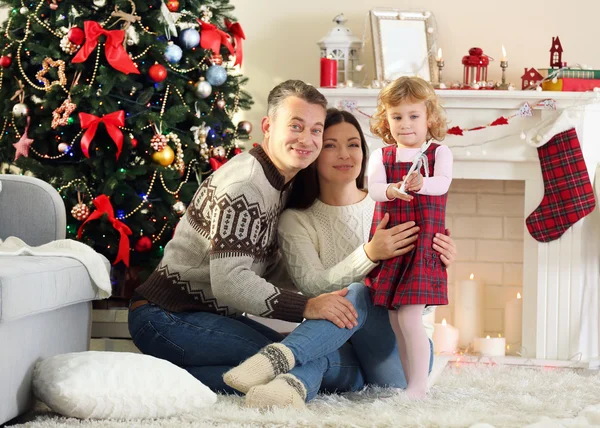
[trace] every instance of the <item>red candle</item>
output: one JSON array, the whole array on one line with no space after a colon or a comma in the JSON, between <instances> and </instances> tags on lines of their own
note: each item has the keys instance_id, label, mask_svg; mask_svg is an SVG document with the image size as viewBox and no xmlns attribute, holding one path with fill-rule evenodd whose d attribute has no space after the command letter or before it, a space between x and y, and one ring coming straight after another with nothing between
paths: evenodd
<instances>
[{"instance_id":1,"label":"red candle","mask_svg":"<svg viewBox=\"0 0 600 428\"><path fill-rule=\"evenodd\" d=\"M320 69L320 86L333 88L337 87L337 61L333 59L321 58Z\"/></svg>"}]
</instances>

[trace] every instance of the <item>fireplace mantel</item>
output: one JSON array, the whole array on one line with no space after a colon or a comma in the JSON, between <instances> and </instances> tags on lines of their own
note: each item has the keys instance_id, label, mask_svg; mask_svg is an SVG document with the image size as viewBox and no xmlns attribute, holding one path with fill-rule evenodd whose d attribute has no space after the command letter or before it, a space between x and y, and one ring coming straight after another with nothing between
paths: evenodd
<instances>
[{"instance_id":1,"label":"fireplace mantel","mask_svg":"<svg viewBox=\"0 0 600 428\"><path fill-rule=\"evenodd\" d=\"M527 101L533 109L532 117L514 117L509 124L466 133L462 136L449 135L444 141L452 150L455 160L453 178L476 179L519 180L525 181L525 218L538 206L543 196L543 182L536 148L527 142L543 134L565 109L574 114L575 124L590 177L596 193L600 182L597 166L600 162L600 106L598 93L541 92L533 91L477 91L443 90L437 92L446 111L450 127L459 126L464 129L488 124L501 116L507 117L515 113ZM523 298L523 357L566 361L574 357L595 366L600 355L599 322L600 211L598 207L593 213L578 222L559 239L549 243L539 243L530 236L524 223ZM369 116L376 109L378 89L345 88L341 89L320 89L332 107L343 107L353 111L363 128L371 151L381 146L382 142L369 133ZM555 99L556 110L534 106L545 99ZM520 137L523 132L529 137L526 141Z\"/></svg>"}]
</instances>

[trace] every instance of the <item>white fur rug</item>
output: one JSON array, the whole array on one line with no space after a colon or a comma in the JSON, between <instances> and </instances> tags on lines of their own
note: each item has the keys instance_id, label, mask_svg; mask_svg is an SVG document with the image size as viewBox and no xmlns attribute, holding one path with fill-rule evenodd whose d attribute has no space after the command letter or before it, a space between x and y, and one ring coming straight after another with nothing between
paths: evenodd
<instances>
[{"instance_id":1,"label":"white fur rug","mask_svg":"<svg viewBox=\"0 0 600 428\"><path fill-rule=\"evenodd\" d=\"M243 397L220 396L216 405L200 413L158 420L130 421L84 421L60 417L41 408L33 420L13 427L32 428L80 427L89 428L136 428L247 427L373 427L471 427L475 428L506 427L579 427L600 425L600 377L598 373L582 372L566 369L547 369L509 366L463 365L446 367L426 401L410 402L400 393L384 389L368 389L361 392L341 395L321 396L309 403L308 409L304 411L285 409L264 412L243 408Z\"/></svg>"}]
</instances>

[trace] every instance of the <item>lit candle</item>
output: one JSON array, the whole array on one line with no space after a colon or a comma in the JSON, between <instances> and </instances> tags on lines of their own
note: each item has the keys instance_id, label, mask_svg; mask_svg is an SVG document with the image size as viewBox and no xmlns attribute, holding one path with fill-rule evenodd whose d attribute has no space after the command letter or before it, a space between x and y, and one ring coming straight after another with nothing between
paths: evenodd
<instances>
[{"instance_id":1,"label":"lit candle","mask_svg":"<svg viewBox=\"0 0 600 428\"><path fill-rule=\"evenodd\" d=\"M438 49L437 60L438 62L442 61L442 48L440 48Z\"/></svg>"},{"instance_id":2,"label":"lit candle","mask_svg":"<svg viewBox=\"0 0 600 428\"><path fill-rule=\"evenodd\" d=\"M502 44L502 54L501 61L507 61L506 50L504 46Z\"/></svg>"},{"instance_id":3,"label":"lit candle","mask_svg":"<svg viewBox=\"0 0 600 428\"><path fill-rule=\"evenodd\" d=\"M492 338L488 335L485 339L480 337L475 339L475 347L482 356L491 357L505 356L505 352L506 342L505 338L500 336L496 338Z\"/></svg>"},{"instance_id":4,"label":"lit candle","mask_svg":"<svg viewBox=\"0 0 600 428\"><path fill-rule=\"evenodd\" d=\"M509 345L517 345L521 343L522 337L522 301L521 294L518 292L516 298L509 300L506 304L504 314L504 332L506 340ZM513 351L517 351L519 346L512 346Z\"/></svg>"},{"instance_id":5,"label":"lit candle","mask_svg":"<svg viewBox=\"0 0 600 428\"><path fill-rule=\"evenodd\" d=\"M433 339L434 347L434 351L439 354L452 354L456 351L459 335L459 331L455 328L447 323L445 317L441 323L436 323L434 327Z\"/></svg>"},{"instance_id":6,"label":"lit candle","mask_svg":"<svg viewBox=\"0 0 600 428\"><path fill-rule=\"evenodd\" d=\"M484 291L483 282L475 280L472 273L469 280L458 281L456 285L456 290L454 310L454 325L459 331L459 347L465 348L474 342L474 338L483 336L484 322Z\"/></svg>"},{"instance_id":7,"label":"lit candle","mask_svg":"<svg viewBox=\"0 0 600 428\"><path fill-rule=\"evenodd\" d=\"M320 67L320 87L326 87L335 88L337 85L337 61L333 59L325 58L321 58Z\"/></svg>"}]
</instances>

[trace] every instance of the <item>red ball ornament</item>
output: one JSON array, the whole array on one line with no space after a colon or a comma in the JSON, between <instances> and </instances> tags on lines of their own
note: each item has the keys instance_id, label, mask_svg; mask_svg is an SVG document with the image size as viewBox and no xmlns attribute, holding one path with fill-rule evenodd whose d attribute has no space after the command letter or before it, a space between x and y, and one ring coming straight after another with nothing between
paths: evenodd
<instances>
[{"instance_id":1,"label":"red ball ornament","mask_svg":"<svg viewBox=\"0 0 600 428\"><path fill-rule=\"evenodd\" d=\"M72 43L76 45L82 45L85 39L85 35L84 30L78 27L73 27L71 28L70 28L67 34L68 40Z\"/></svg>"},{"instance_id":2,"label":"red ball ornament","mask_svg":"<svg viewBox=\"0 0 600 428\"><path fill-rule=\"evenodd\" d=\"M176 0L169 0L167 3L167 7L169 11L173 12L177 12L179 8L179 2Z\"/></svg>"},{"instance_id":3,"label":"red ball ornament","mask_svg":"<svg viewBox=\"0 0 600 428\"><path fill-rule=\"evenodd\" d=\"M152 247L152 243L151 239L145 236L142 236L136 243L134 249L138 252L145 252L149 251Z\"/></svg>"},{"instance_id":4,"label":"red ball ornament","mask_svg":"<svg viewBox=\"0 0 600 428\"><path fill-rule=\"evenodd\" d=\"M138 144L138 140L134 138L133 137L130 141L133 148L136 148Z\"/></svg>"},{"instance_id":5,"label":"red ball ornament","mask_svg":"<svg viewBox=\"0 0 600 428\"><path fill-rule=\"evenodd\" d=\"M7 68L11 66L12 62L12 57L10 56L3 56L1 57L0 58L0 66L4 68Z\"/></svg>"},{"instance_id":6,"label":"red ball ornament","mask_svg":"<svg viewBox=\"0 0 600 428\"><path fill-rule=\"evenodd\" d=\"M165 67L160 64L155 64L150 67L150 68L148 73L151 79L156 82L160 82L166 79L167 75L167 71Z\"/></svg>"},{"instance_id":7,"label":"red ball ornament","mask_svg":"<svg viewBox=\"0 0 600 428\"><path fill-rule=\"evenodd\" d=\"M244 151L241 148L237 147L235 147L233 151L235 156L236 155L240 154Z\"/></svg>"}]
</instances>

